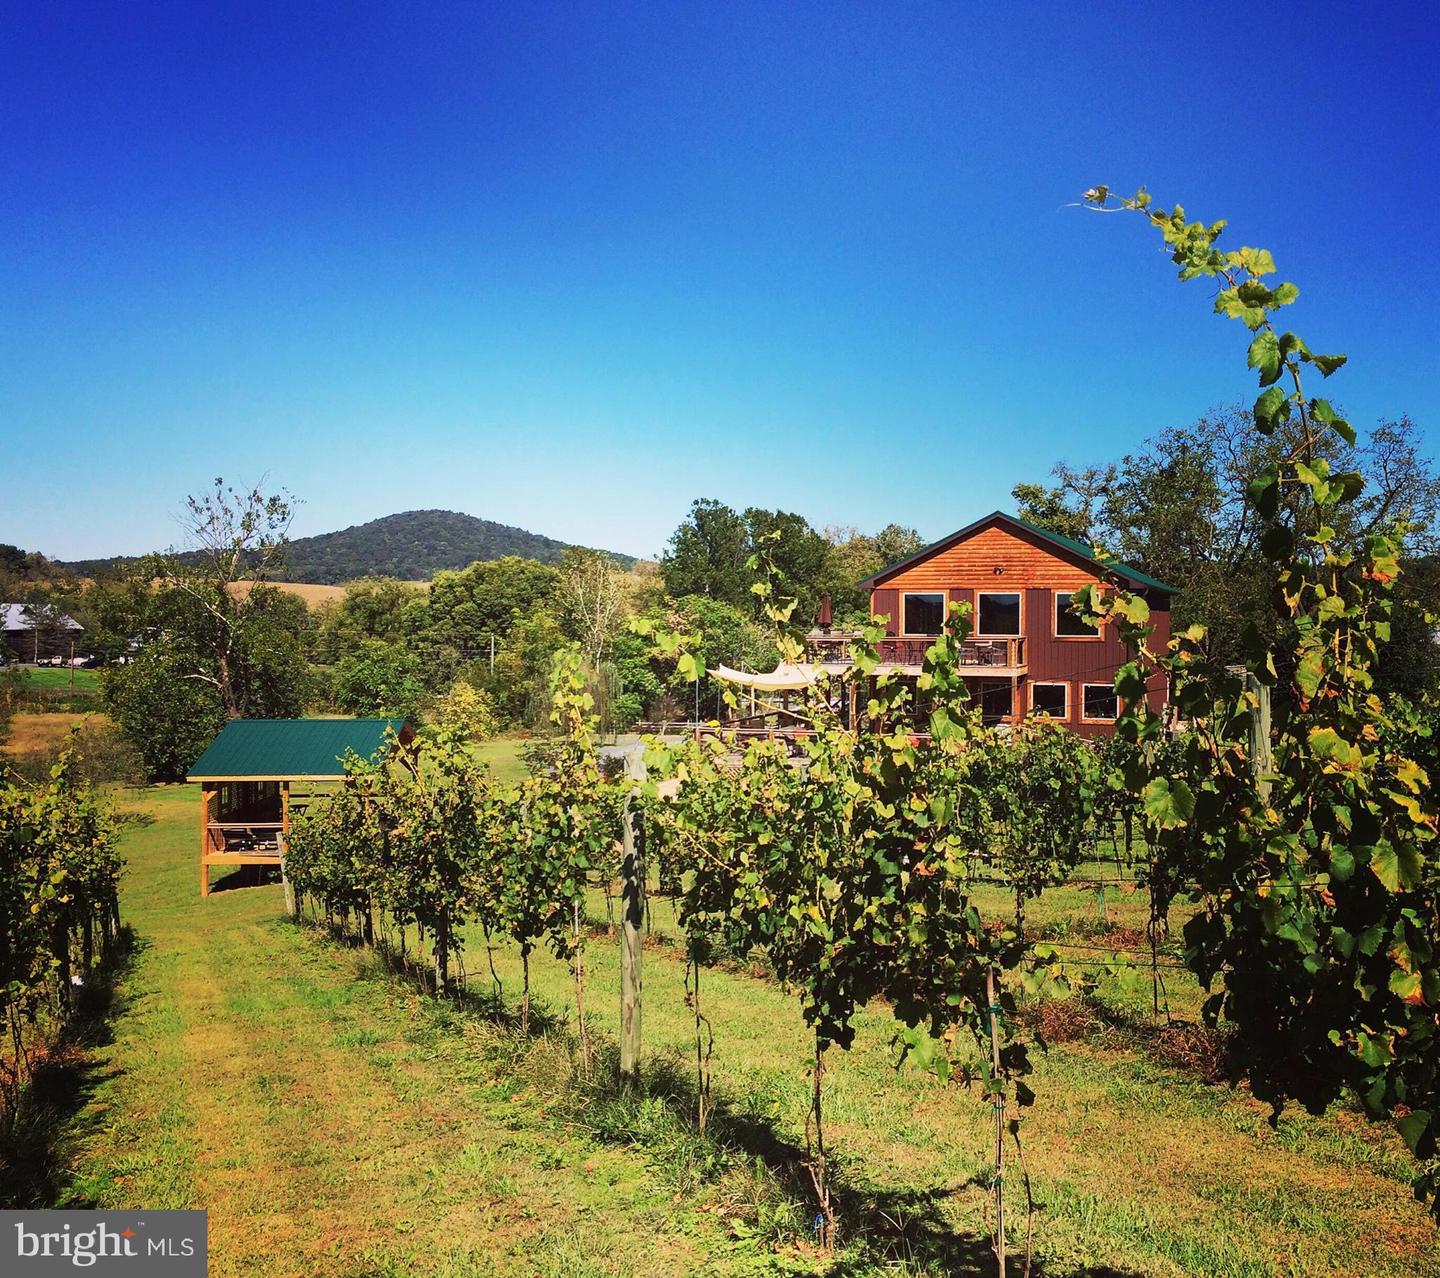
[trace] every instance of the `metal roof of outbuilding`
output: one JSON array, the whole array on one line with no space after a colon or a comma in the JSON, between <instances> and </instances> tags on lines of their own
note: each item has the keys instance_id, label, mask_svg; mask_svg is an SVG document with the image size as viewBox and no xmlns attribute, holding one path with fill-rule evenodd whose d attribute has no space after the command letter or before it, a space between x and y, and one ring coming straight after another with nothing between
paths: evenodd
<instances>
[{"instance_id":1,"label":"metal roof of outbuilding","mask_svg":"<svg viewBox=\"0 0 1440 1278\"><path fill-rule=\"evenodd\" d=\"M48 619L43 616L44 610L37 607L37 613L32 614L28 605L21 603L0 603L0 624L6 632L27 632L36 629L37 618L45 621L53 628L69 631L81 631L84 627L65 613L54 613Z\"/></svg>"},{"instance_id":2,"label":"metal roof of outbuilding","mask_svg":"<svg viewBox=\"0 0 1440 1278\"><path fill-rule=\"evenodd\" d=\"M388 728L405 740L409 733L403 718L348 718L336 719L230 720L189 771L188 780L278 780L292 778L336 778L344 775L343 760L348 751L367 759L383 746Z\"/></svg>"}]
</instances>

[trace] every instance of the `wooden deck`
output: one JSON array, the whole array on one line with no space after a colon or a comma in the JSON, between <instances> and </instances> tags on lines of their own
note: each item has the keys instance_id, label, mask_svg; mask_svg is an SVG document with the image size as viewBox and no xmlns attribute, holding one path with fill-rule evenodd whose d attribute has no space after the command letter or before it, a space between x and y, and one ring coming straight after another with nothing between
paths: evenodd
<instances>
[{"instance_id":1,"label":"wooden deck","mask_svg":"<svg viewBox=\"0 0 1440 1278\"><path fill-rule=\"evenodd\" d=\"M960 644L959 664L964 672L996 678L1018 677L1027 673L1026 639L1022 636L1013 638L969 639ZM907 673L919 673L923 666L926 651L935 641L934 637L888 637L877 641L876 650L882 667ZM852 663L849 647L856 636L838 634L823 636L812 635L807 640L807 659L833 669L848 668Z\"/></svg>"}]
</instances>

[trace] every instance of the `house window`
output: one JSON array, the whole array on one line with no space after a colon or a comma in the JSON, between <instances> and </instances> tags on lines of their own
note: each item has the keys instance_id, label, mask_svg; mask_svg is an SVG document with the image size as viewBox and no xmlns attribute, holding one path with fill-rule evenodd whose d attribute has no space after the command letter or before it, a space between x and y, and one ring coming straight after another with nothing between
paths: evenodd
<instances>
[{"instance_id":1,"label":"house window","mask_svg":"<svg viewBox=\"0 0 1440 1278\"><path fill-rule=\"evenodd\" d=\"M1107 684L1084 684L1082 692L1082 719L1089 721L1114 721L1119 715L1119 701L1113 685Z\"/></svg>"},{"instance_id":2,"label":"house window","mask_svg":"<svg viewBox=\"0 0 1440 1278\"><path fill-rule=\"evenodd\" d=\"M1033 683L1031 687L1031 708L1033 713L1062 720L1068 719L1068 683Z\"/></svg>"},{"instance_id":3,"label":"house window","mask_svg":"<svg viewBox=\"0 0 1440 1278\"><path fill-rule=\"evenodd\" d=\"M1007 683L981 683L979 693L979 701L983 723L993 723L1011 717L1013 709L1013 686Z\"/></svg>"},{"instance_id":4,"label":"house window","mask_svg":"<svg viewBox=\"0 0 1440 1278\"><path fill-rule=\"evenodd\" d=\"M1020 635L1021 595L1017 592L978 592L978 624L976 634L985 636L1015 637Z\"/></svg>"},{"instance_id":5,"label":"house window","mask_svg":"<svg viewBox=\"0 0 1440 1278\"><path fill-rule=\"evenodd\" d=\"M906 593L903 597L903 633L910 635L939 635L943 632L946 608L944 593Z\"/></svg>"},{"instance_id":6,"label":"house window","mask_svg":"<svg viewBox=\"0 0 1440 1278\"><path fill-rule=\"evenodd\" d=\"M1058 591L1054 593L1054 634L1059 637L1092 638L1099 637L1099 630L1097 626L1089 625L1071 609L1072 593Z\"/></svg>"}]
</instances>

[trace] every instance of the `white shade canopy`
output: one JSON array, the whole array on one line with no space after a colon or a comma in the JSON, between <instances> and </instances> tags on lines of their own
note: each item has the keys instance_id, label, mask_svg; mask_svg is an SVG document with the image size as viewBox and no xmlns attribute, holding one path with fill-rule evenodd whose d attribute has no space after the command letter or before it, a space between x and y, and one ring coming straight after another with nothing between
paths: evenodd
<instances>
[{"instance_id":1,"label":"white shade canopy","mask_svg":"<svg viewBox=\"0 0 1440 1278\"><path fill-rule=\"evenodd\" d=\"M774 671L767 673L747 673L721 665L708 670L710 676L725 682L762 691L777 691L799 689L811 686L825 673L821 668L808 664L781 663Z\"/></svg>"}]
</instances>

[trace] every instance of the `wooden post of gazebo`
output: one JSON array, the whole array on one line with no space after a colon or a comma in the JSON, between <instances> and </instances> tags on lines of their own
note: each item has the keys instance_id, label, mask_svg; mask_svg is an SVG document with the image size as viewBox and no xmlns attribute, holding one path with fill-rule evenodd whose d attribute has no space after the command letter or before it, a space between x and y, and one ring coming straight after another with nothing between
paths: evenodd
<instances>
[{"instance_id":1,"label":"wooden post of gazebo","mask_svg":"<svg viewBox=\"0 0 1440 1278\"><path fill-rule=\"evenodd\" d=\"M214 792L210 787L202 786L201 793L200 854L200 891L202 896L209 896L209 872L208 855L210 851L210 815Z\"/></svg>"},{"instance_id":2,"label":"wooden post of gazebo","mask_svg":"<svg viewBox=\"0 0 1440 1278\"><path fill-rule=\"evenodd\" d=\"M282 825L279 842L281 880L284 893L286 915L292 919L297 917L297 901L295 891L286 871L285 857L288 850L291 819L290 811L291 783L288 779L281 782L281 797Z\"/></svg>"}]
</instances>

